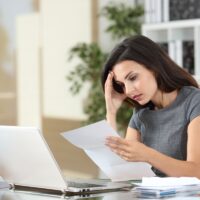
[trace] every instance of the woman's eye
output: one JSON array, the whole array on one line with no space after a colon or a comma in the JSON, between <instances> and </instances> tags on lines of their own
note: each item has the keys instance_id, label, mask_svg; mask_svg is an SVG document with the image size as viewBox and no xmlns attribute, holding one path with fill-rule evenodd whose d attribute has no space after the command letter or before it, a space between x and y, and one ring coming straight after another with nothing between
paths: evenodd
<instances>
[{"instance_id":1,"label":"woman's eye","mask_svg":"<svg viewBox=\"0 0 200 200\"><path fill-rule=\"evenodd\" d=\"M133 76L128 79L131 81L132 81L136 80L137 76Z\"/></svg>"}]
</instances>

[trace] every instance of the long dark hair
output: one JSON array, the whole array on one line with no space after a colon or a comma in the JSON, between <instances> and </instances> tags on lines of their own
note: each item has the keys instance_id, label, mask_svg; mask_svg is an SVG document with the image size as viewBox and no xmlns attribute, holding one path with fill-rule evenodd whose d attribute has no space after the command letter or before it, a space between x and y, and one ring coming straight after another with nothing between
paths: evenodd
<instances>
[{"instance_id":1,"label":"long dark hair","mask_svg":"<svg viewBox=\"0 0 200 200\"><path fill-rule=\"evenodd\" d=\"M169 93L175 90L180 90L184 86L191 86L198 87L196 80L192 76L192 75L187 72L176 64L160 46L145 36L140 35L138 36L133 36L128 38L124 40L115 47L112 51L105 64L103 69L101 78L103 90L104 88L105 82L109 73L117 63L128 60L132 60L142 65L151 71L154 72L158 87L161 91ZM122 89L113 79L113 86L116 91L120 93L124 93ZM136 102L128 98L125 100L129 102L134 106L139 108L141 106ZM147 104L141 107L148 106Z\"/></svg>"}]
</instances>

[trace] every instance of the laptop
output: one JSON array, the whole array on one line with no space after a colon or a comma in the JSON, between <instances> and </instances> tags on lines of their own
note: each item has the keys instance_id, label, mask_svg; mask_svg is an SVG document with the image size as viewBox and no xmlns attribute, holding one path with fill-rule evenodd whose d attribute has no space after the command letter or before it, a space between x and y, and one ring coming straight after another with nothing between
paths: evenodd
<instances>
[{"instance_id":1,"label":"laptop","mask_svg":"<svg viewBox=\"0 0 200 200\"><path fill-rule=\"evenodd\" d=\"M74 180L70 182L66 180L43 136L38 128L32 127L6 126L0 126L0 176L11 185L13 189L18 190L33 192L46 193L58 195L69 195L86 194L99 193L108 191L121 190L125 190L130 189L131 185L127 183L119 183L107 181L103 181L99 180L100 184L97 180L93 182L85 182L82 180L76 181Z\"/></svg>"}]
</instances>

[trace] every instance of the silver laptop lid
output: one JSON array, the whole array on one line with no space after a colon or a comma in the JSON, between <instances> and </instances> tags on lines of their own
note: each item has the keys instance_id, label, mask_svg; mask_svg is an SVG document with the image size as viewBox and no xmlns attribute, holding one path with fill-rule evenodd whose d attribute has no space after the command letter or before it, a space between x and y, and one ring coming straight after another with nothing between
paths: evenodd
<instances>
[{"instance_id":1,"label":"silver laptop lid","mask_svg":"<svg viewBox=\"0 0 200 200\"><path fill-rule=\"evenodd\" d=\"M0 175L7 181L12 184L34 187L47 188L61 190L66 190L67 188L66 183L63 178L60 170L51 152L42 135L38 129L33 127L27 127L5 126L0 126Z\"/></svg>"}]
</instances>

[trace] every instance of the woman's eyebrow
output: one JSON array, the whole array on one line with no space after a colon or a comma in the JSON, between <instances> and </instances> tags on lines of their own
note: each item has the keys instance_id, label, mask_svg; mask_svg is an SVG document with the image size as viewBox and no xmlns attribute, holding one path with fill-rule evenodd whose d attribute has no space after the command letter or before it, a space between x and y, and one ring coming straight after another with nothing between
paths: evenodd
<instances>
[{"instance_id":1,"label":"woman's eyebrow","mask_svg":"<svg viewBox=\"0 0 200 200\"><path fill-rule=\"evenodd\" d=\"M130 72L126 75L124 79L126 80L132 73L132 71Z\"/></svg>"},{"instance_id":2,"label":"woman's eyebrow","mask_svg":"<svg viewBox=\"0 0 200 200\"><path fill-rule=\"evenodd\" d=\"M125 76L124 80L126 80L132 73L132 71L130 72ZM123 85L123 82L117 80L114 74L114 78L115 82L122 83Z\"/></svg>"}]
</instances>

